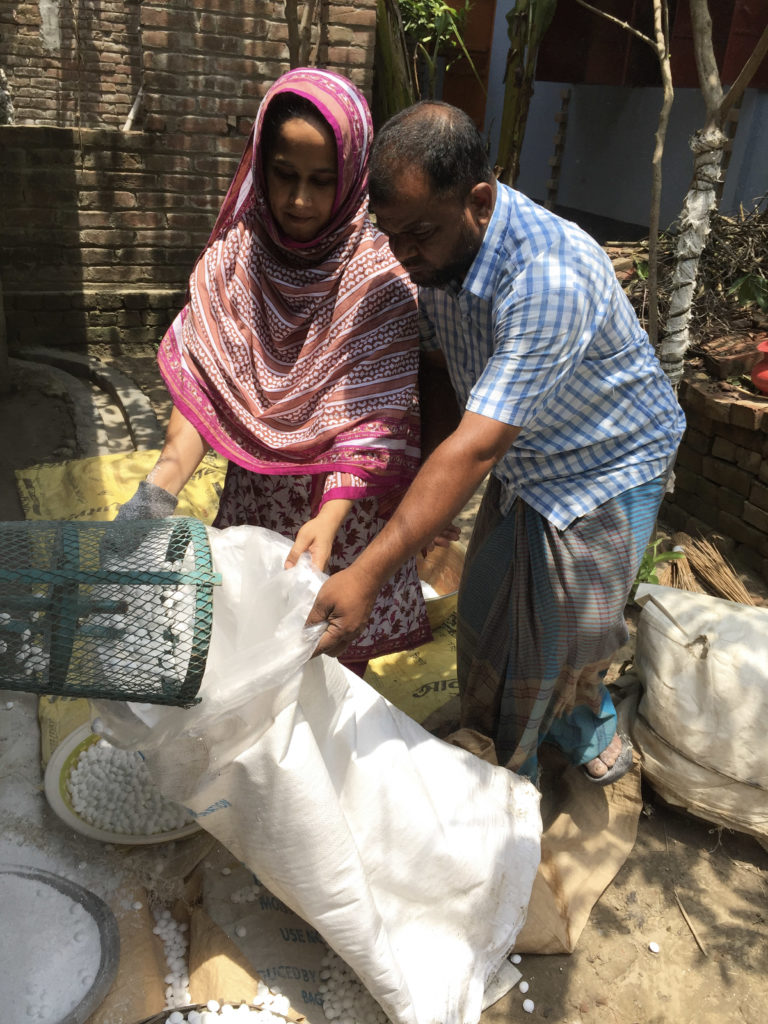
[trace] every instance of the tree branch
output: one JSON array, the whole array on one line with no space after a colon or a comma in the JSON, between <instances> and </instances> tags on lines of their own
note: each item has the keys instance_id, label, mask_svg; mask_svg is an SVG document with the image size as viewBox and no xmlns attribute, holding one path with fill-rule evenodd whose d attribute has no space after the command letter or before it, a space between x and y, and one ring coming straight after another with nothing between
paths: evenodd
<instances>
[{"instance_id":1,"label":"tree branch","mask_svg":"<svg viewBox=\"0 0 768 1024\"><path fill-rule=\"evenodd\" d=\"M752 53L721 103L718 112L721 125L731 107L739 100L746 89L754 74L768 51L768 26L766 26Z\"/></svg>"},{"instance_id":2,"label":"tree branch","mask_svg":"<svg viewBox=\"0 0 768 1024\"><path fill-rule=\"evenodd\" d=\"M708 121L715 124L719 122L719 110L723 97L723 92L712 42L712 21L706 0L689 0L694 53L700 87L705 103Z\"/></svg>"},{"instance_id":3,"label":"tree branch","mask_svg":"<svg viewBox=\"0 0 768 1024\"><path fill-rule=\"evenodd\" d=\"M577 0L577 3L593 13L604 18L621 27L627 31L633 34L652 48L656 52L657 48L655 42L648 36L636 29L628 23L619 19L612 15L596 7L584 0Z\"/></svg>"}]
</instances>

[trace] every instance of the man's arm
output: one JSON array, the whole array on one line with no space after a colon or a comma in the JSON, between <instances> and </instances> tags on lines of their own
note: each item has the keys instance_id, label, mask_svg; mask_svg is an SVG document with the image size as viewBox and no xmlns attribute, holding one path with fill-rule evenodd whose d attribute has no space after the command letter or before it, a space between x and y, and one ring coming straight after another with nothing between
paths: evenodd
<instances>
[{"instance_id":1,"label":"man's arm","mask_svg":"<svg viewBox=\"0 0 768 1024\"><path fill-rule=\"evenodd\" d=\"M408 558L414 555L446 527L467 502L487 473L506 452L521 429L480 415L466 412L456 429L439 445L420 470L393 516L378 535L348 568L330 577L320 590L307 621L311 625L325 620L329 624L315 652L338 656L365 627L380 588Z\"/></svg>"}]
</instances>

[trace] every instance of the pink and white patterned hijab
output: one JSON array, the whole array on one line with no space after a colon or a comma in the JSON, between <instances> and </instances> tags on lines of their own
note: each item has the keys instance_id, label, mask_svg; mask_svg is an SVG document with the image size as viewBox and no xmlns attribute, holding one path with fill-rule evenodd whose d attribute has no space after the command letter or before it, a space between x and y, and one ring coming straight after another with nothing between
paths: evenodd
<instances>
[{"instance_id":1,"label":"pink and white patterned hijab","mask_svg":"<svg viewBox=\"0 0 768 1024\"><path fill-rule=\"evenodd\" d=\"M417 348L416 290L367 215L367 170L373 125L365 98L349 80L328 71L304 68L288 72L269 89L261 104L251 136L208 243L189 280L189 301L163 339L157 360L175 404L214 449L247 470L277 474L352 474L345 497L402 491L418 469L418 429L416 412ZM283 235L269 211L260 141L265 113L274 97L288 91L307 98L329 125L336 141L338 184L330 220L318 238L300 244Z\"/></svg>"}]
</instances>

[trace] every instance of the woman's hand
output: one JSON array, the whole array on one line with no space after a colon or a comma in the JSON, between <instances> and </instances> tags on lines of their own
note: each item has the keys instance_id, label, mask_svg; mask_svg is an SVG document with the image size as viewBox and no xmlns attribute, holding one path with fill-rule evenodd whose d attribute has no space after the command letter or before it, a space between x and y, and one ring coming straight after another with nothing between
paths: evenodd
<instances>
[{"instance_id":1,"label":"woman's hand","mask_svg":"<svg viewBox=\"0 0 768 1024\"><path fill-rule=\"evenodd\" d=\"M327 571L336 530L329 534L328 528L320 521L319 517L315 517L303 525L299 530L293 545L284 563L286 569L294 566L304 552L310 552L313 566L323 572Z\"/></svg>"},{"instance_id":2,"label":"woman's hand","mask_svg":"<svg viewBox=\"0 0 768 1024\"><path fill-rule=\"evenodd\" d=\"M317 515L305 523L299 530L293 545L284 563L286 569L293 567L304 552L310 552L313 566L323 572L327 571L333 545L338 529L352 506L352 501L345 499L333 499L324 503Z\"/></svg>"}]
</instances>

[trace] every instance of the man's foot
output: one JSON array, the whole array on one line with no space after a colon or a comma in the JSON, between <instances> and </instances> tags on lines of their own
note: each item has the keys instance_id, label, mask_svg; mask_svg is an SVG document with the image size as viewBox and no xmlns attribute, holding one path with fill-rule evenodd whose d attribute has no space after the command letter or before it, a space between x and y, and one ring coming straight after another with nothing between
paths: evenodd
<instances>
[{"instance_id":1,"label":"man's foot","mask_svg":"<svg viewBox=\"0 0 768 1024\"><path fill-rule=\"evenodd\" d=\"M633 763L632 744L628 737L621 733L616 733L608 747L597 756L581 766L583 772L589 780L599 785L608 785L616 781L629 771Z\"/></svg>"}]
</instances>

